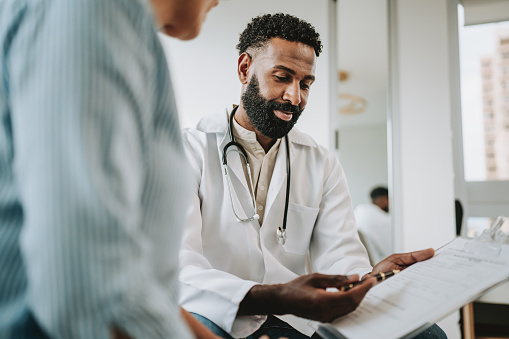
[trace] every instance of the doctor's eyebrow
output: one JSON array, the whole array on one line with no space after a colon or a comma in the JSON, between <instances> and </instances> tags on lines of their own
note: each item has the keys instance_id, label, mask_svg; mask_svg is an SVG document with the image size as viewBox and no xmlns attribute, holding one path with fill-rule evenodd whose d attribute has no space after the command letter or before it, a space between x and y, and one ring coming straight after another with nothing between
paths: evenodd
<instances>
[{"instance_id":1,"label":"doctor's eyebrow","mask_svg":"<svg viewBox=\"0 0 509 339\"><path fill-rule=\"evenodd\" d=\"M297 73L292 69L282 65L277 65L273 67L275 69L279 69L287 72L291 74L291 75L295 75ZM307 75L304 77L304 81L305 80L309 79L314 81L315 80L315 76L311 75Z\"/></svg>"}]
</instances>

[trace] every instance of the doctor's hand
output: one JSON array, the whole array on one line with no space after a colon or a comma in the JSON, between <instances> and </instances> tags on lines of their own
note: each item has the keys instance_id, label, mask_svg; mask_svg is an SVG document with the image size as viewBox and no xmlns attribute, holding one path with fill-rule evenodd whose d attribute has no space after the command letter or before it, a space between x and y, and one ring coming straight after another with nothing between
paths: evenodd
<instances>
[{"instance_id":1,"label":"doctor's hand","mask_svg":"<svg viewBox=\"0 0 509 339\"><path fill-rule=\"evenodd\" d=\"M274 314L278 315L289 314L322 322L330 322L355 310L370 288L376 283L376 278L369 279L345 292L341 291L326 291L327 288L337 288L359 280L358 275L347 276L337 275L325 275L315 273L299 277L285 284L271 285L255 285L246 295L239 307L238 315L261 315Z\"/></svg>"},{"instance_id":2,"label":"doctor's hand","mask_svg":"<svg viewBox=\"0 0 509 339\"><path fill-rule=\"evenodd\" d=\"M428 249L406 253L393 254L380 262L374 267L372 272L362 278L366 278L381 272L385 272L393 270L402 270L408 267L417 262L423 261L433 257L435 252L432 248L428 248Z\"/></svg>"}]
</instances>

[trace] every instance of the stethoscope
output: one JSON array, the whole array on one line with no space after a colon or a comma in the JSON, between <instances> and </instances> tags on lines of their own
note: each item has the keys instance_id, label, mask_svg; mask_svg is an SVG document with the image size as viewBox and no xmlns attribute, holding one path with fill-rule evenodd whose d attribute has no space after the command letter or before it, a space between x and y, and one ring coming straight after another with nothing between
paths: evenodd
<instances>
[{"instance_id":1,"label":"stethoscope","mask_svg":"<svg viewBox=\"0 0 509 339\"><path fill-rule=\"evenodd\" d=\"M226 176L229 195L233 211L236 217L238 222L248 222L259 219L259 215L256 213L257 209L256 200L254 194L254 187L251 175L250 167L247 154L244 148L234 140L233 131L233 118L237 108L236 106L229 117L229 135L231 141L224 146L222 159L225 177ZM233 201L231 183L228 172L227 163L227 154L232 151L238 153L245 162L248 174L249 187L254 210L254 215L247 218L240 218L238 214L236 213ZM277 241L282 245L284 245L287 239L286 228L288 209L290 188L290 158L288 142L288 136L285 136L286 156L287 182L283 223L282 227L278 227L276 234ZM234 145L235 149L227 150Z\"/></svg>"}]
</instances>

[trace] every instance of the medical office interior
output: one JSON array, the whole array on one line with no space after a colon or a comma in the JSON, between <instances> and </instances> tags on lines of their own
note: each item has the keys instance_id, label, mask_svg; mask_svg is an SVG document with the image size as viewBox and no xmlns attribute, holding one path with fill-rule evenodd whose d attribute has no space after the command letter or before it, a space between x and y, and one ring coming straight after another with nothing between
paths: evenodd
<instances>
[{"instance_id":1,"label":"medical office interior","mask_svg":"<svg viewBox=\"0 0 509 339\"><path fill-rule=\"evenodd\" d=\"M194 125L202 117L238 103L240 91L236 70L238 53L235 48L239 33L252 17L265 13L284 12L296 15L312 23L322 35L324 51L317 61L316 79L306 108L296 127L309 134L319 143L336 151L347 175L353 207L370 202L369 191L376 186L389 187L392 252L399 252L442 246L456 236L456 199L462 206L461 235L473 237L489 226L492 219L500 215L509 215L509 0L224 0L209 14L200 37L192 42L181 42L161 37L170 65L180 113L180 122L185 127ZM504 283L479 299L438 322L450 338L509 338L509 283ZM509 226L507 222L502 228L508 233Z\"/></svg>"}]
</instances>

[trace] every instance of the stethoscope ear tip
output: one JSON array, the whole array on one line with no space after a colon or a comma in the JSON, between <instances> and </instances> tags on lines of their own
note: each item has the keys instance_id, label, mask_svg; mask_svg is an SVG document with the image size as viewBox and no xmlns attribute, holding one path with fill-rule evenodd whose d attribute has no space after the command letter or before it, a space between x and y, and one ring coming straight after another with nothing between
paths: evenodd
<instances>
[{"instance_id":1,"label":"stethoscope ear tip","mask_svg":"<svg viewBox=\"0 0 509 339\"><path fill-rule=\"evenodd\" d=\"M260 218L258 214L255 214L253 217L253 219L258 220Z\"/></svg>"}]
</instances>

